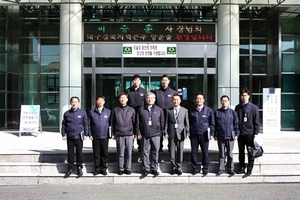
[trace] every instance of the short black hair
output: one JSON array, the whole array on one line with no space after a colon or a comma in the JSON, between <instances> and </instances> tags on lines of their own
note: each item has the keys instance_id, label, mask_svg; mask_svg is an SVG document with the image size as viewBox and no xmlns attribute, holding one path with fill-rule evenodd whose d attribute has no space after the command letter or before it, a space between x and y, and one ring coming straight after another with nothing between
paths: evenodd
<instances>
[{"instance_id":1,"label":"short black hair","mask_svg":"<svg viewBox=\"0 0 300 200\"><path fill-rule=\"evenodd\" d=\"M138 78L141 80L141 76L137 74L135 74L132 78L132 80L134 80Z\"/></svg>"},{"instance_id":2,"label":"short black hair","mask_svg":"<svg viewBox=\"0 0 300 200\"><path fill-rule=\"evenodd\" d=\"M70 103L71 103L73 99L78 99L78 102L80 102L80 101L79 97L75 96L72 96L70 99Z\"/></svg>"},{"instance_id":3,"label":"short black hair","mask_svg":"<svg viewBox=\"0 0 300 200\"><path fill-rule=\"evenodd\" d=\"M96 101L100 98L104 100L105 102L105 96L101 95L100 95L96 97Z\"/></svg>"},{"instance_id":4,"label":"short black hair","mask_svg":"<svg viewBox=\"0 0 300 200\"><path fill-rule=\"evenodd\" d=\"M222 97L221 95L220 101L224 98L228 98L226 99L230 100L229 96L225 95L223 95Z\"/></svg>"},{"instance_id":5,"label":"short black hair","mask_svg":"<svg viewBox=\"0 0 300 200\"><path fill-rule=\"evenodd\" d=\"M248 93L246 94L250 95L250 92L248 88L246 87L244 87L241 91L240 95L244 94L242 93Z\"/></svg>"},{"instance_id":6,"label":"short black hair","mask_svg":"<svg viewBox=\"0 0 300 200\"><path fill-rule=\"evenodd\" d=\"M173 97L177 96L181 99L180 95L177 93L173 95L172 100L173 98Z\"/></svg>"},{"instance_id":7,"label":"short black hair","mask_svg":"<svg viewBox=\"0 0 300 200\"><path fill-rule=\"evenodd\" d=\"M126 92L122 92L119 96L119 98L124 95L128 98L128 93Z\"/></svg>"},{"instance_id":8,"label":"short black hair","mask_svg":"<svg viewBox=\"0 0 300 200\"><path fill-rule=\"evenodd\" d=\"M170 77L166 74L164 74L161 76L161 80L164 78L168 78L170 81Z\"/></svg>"},{"instance_id":9,"label":"short black hair","mask_svg":"<svg viewBox=\"0 0 300 200\"><path fill-rule=\"evenodd\" d=\"M199 95L203 96L203 99L205 99L205 96L202 92L198 92L195 96L195 98Z\"/></svg>"}]
</instances>

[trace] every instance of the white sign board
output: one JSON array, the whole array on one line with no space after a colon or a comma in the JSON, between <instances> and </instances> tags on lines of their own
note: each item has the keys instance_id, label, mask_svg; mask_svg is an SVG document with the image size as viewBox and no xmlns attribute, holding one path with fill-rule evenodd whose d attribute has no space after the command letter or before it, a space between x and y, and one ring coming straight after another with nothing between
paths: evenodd
<instances>
[{"instance_id":1,"label":"white sign board","mask_svg":"<svg viewBox=\"0 0 300 200\"><path fill-rule=\"evenodd\" d=\"M130 44L124 43L122 47L123 57L136 57L134 58L143 57L150 57L154 58L154 57L158 58L169 57L176 57L177 53L177 45L175 44L137 44L139 43L134 44Z\"/></svg>"},{"instance_id":2,"label":"white sign board","mask_svg":"<svg viewBox=\"0 0 300 200\"><path fill-rule=\"evenodd\" d=\"M279 88L263 88L263 132L266 133L270 133L279 132L281 129L281 89Z\"/></svg>"},{"instance_id":3,"label":"white sign board","mask_svg":"<svg viewBox=\"0 0 300 200\"><path fill-rule=\"evenodd\" d=\"M21 105L20 125L19 130L19 136L21 136L21 133L24 132L36 132L37 134L38 135L40 123L40 105Z\"/></svg>"}]
</instances>

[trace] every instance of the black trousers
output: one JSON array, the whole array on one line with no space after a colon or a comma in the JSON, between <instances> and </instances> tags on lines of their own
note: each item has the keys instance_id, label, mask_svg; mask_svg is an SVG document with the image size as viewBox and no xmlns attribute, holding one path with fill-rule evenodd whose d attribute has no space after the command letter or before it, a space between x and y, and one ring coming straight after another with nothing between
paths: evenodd
<instances>
[{"instance_id":1,"label":"black trousers","mask_svg":"<svg viewBox=\"0 0 300 200\"><path fill-rule=\"evenodd\" d=\"M77 169L78 167L82 168L82 155L83 141L79 139L67 139L67 145L68 157L68 161L69 169L75 169L74 158L74 147L76 150L76 165Z\"/></svg>"},{"instance_id":2,"label":"black trousers","mask_svg":"<svg viewBox=\"0 0 300 200\"><path fill-rule=\"evenodd\" d=\"M191 161L193 169L193 171L198 172L199 172L198 161L198 150L199 144L201 149L202 155L202 170L203 172L207 172L208 171L209 161L208 146L209 148L209 141L206 135L207 135L205 132L204 134L198 135L190 135L191 149Z\"/></svg>"},{"instance_id":3,"label":"black trousers","mask_svg":"<svg viewBox=\"0 0 300 200\"><path fill-rule=\"evenodd\" d=\"M253 147L254 147L253 139L253 135L240 135L238 138L239 157L239 165L240 169L245 168L245 145L247 149L248 159L247 171L252 171L254 164L254 159L251 159L249 155L248 148L248 146Z\"/></svg>"},{"instance_id":4,"label":"black trousers","mask_svg":"<svg viewBox=\"0 0 300 200\"><path fill-rule=\"evenodd\" d=\"M94 159L95 169L95 171L101 172L99 171L105 171L107 170L108 152L108 139L97 139L93 138L92 142Z\"/></svg>"}]
</instances>

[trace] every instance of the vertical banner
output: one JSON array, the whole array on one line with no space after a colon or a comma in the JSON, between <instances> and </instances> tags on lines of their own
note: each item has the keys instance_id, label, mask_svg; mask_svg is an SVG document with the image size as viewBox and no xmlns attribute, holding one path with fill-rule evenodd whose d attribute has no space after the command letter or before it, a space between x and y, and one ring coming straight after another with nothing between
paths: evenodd
<instances>
[{"instance_id":1,"label":"vertical banner","mask_svg":"<svg viewBox=\"0 0 300 200\"><path fill-rule=\"evenodd\" d=\"M279 88L263 88L263 133L270 133L279 132L281 129L281 89Z\"/></svg>"},{"instance_id":2,"label":"vertical banner","mask_svg":"<svg viewBox=\"0 0 300 200\"><path fill-rule=\"evenodd\" d=\"M39 128L41 128L40 115L40 105L21 105L20 123L19 132L19 137L20 137L22 132L36 132L38 137Z\"/></svg>"}]
</instances>

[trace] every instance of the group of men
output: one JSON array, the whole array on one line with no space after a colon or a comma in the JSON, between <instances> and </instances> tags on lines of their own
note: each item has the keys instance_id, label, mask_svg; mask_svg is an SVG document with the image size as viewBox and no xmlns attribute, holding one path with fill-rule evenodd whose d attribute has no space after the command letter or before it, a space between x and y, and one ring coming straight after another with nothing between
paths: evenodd
<instances>
[{"instance_id":1,"label":"group of men","mask_svg":"<svg viewBox=\"0 0 300 200\"><path fill-rule=\"evenodd\" d=\"M63 140L67 140L68 156L68 171L66 176L73 174L82 175L82 154L83 140L88 137L92 140L95 168L94 175L102 174L107 176L108 146L108 140L112 137L116 142L118 161L118 175L131 174L132 160L132 151L135 137L137 140L138 148L142 155L143 177L150 173L158 177L158 157L163 148L162 144L163 138L168 139L168 148L170 153L171 169L170 173L181 175L182 171L184 140L189 137L191 145L191 153L192 175L200 173L198 162L198 149L200 144L202 155L202 173L204 177L208 174L209 160L208 148L210 139L217 139L219 151L219 169L216 175L221 175L225 170L226 156L228 174L235 175L232 151L234 146L234 140L238 140L239 150L239 162L240 168L238 173L244 173L251 176L254 160L248 155L247 173L245 169L245 153L244 149L253 146L253 138L259 133L259 114L257 106L249 102L250 92L246 88L241 91L241 97L242 103L236 106L235 111L229 108L229 98L226 94L220 98L222 107L215 112L204 104L205 98L204 93L196 93L195 98L196 105L188 109L181 106L181 98L174 90L169 87L170 79L168 75L162 75L161 80L161 88L154 92L148 92L140 86L142 78L138 75L134 75L132 79L133 85L118 97L120 105L111 110L105 107L105 96L98 96L96 100L96 107L87 114L79 108L79 97L70 98L71 109L64 113L61 132ZM76 168L74 162L74 146L76 150Z\"/></svg>"}]
</instances>

